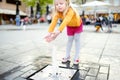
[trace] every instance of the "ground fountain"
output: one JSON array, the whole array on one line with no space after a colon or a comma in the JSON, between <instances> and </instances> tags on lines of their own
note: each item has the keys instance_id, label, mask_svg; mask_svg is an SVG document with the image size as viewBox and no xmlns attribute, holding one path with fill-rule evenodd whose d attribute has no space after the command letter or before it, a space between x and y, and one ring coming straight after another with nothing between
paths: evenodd
<instances>
[{"instance_id":1,"label":"ground fountain","mask_svg":"<svg viewBox=\"0 0 120 80\"><path fill-rule=\"evenodd\" d=\"M51 45L52 49L52 56L51 54L52 59L52 63L51 64L46 66L33 75L28 78L28 79L33 80L74 80L74 77L75 75L78 71L78 69L74 69L66 67L59 66L59 64L57 60L56 47L55 45Z\"/></svg>"}]
</instances>

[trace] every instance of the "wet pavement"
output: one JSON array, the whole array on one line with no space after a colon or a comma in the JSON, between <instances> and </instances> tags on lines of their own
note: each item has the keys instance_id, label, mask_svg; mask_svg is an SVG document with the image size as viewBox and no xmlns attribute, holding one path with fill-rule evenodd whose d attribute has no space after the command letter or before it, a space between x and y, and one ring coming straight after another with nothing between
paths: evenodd
<instances>
[{"instance_id":1,"label":"wet pavement","mask_svg":"<svg viewBox=\"0 0 120 80\"><path fill-rule=\"evenodd\" d=\"M47 33L47 30L49 25L46 23L42 23L44 24L39 24L27 25L25 29L25 27L17 27L13 25L4 25L0 26L0 80L26 80L26 78L35 73L45 66L52 63L51 54L52 56L53 47L51 46L55 45L56 47L56 54L57 60L59 63L59 67L60 65L64 66L59 62L61 62L61 58L65 55L66 43L67 41L66 30L63 31L55 41L51 43L47 43L44 41L44 37ZM106 27L102 28L105 30L96 33L93 25L88 25L90 26L84 26L84 31L81 35L81 44L80 63L78 69L79 69L78 80L119 80L120 78L119 73L120 75L120 68L119 70L120 62L120 42L119 44L120 38L120 25L117 25L117 27L113 27L113 31L111 33L107 33L107 29ZM71 62L70 66L72 67L72 61L74 53L74 45L71 51Z\"/></svg>"}]
</instances>

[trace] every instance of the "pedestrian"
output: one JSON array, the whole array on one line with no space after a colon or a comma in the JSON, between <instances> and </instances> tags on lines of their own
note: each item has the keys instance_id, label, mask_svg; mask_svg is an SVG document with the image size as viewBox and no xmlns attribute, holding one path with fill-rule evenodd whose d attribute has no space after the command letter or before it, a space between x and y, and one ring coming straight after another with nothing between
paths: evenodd
<instances>
[{"instance_id":1,"label":"pedestrian","mask_svg":"<svg viewBox=\"0 0 120 80\"><path fill-rule=\"evenodd\" d=\"M65 25L67 28L67 32L68 40L66 48L66 54L64 58L62 58L62 63L66 63L66 62L70 61L70 53L72 46L73 41L75 41L75 55L73 60L73 64L79 64L79 60L80 46L80 35L83 30L83 27L82 20L79 15L77 11L71 6L71 4L70 0L54 0L54 5L55 9L54 7L55 10L54 15L52 19L52 21L49 27L48 31L49 33L45 36L45 40L48 42L50 42L54 40L61 32L62 34L63 29L64 31ZM62 18L62 22L56 31L54 31L55 27L55 26L60 18L61 20Z\"/></svg>"},{"instance_id":2,"label":"pedestrian","mask_svg":"<svg viewBox=\"0 0 120 80\"><path fill-rule=\"evenodd\" d=\"M48 14L46 18L47 18L47 21L50 25L51 21L51 18L52 20L51 14Z\"/></svg>"},{"instance_id":3,"label":"pedestrian","mask_svg":"<svg viewBox=\"0 0 120 80\"><path fill-rule=\"evenodd\" d=\"M106 26L108 26L108 20L107 16L104 16L103 19L103 24Z\"/></svg>"},{"instance_id":4,"label":"pedestrian","mask_svg":"<svg viewBox=\"0 0 120 80\"><path fill-rule=\"evenodd\" d=\"M10 24L13 24L14 22L13 18L10 18Z\"/></svg>"},{"instance_id":5,"label":"pedestrian","mask_svg":"<svg viewBox=\"0 0 120 80\"><path fill-rule=\"evenodd\" d=\"M21 16L17 15L15 21L16 21L16 25L19 26L20 26L20 17Z\"/></svg>"},{"instance_id":6,"label":"pedestrian","mask_svg":"<svg viewBox=\"0 0 120 80\"><path fill-rule=\"evenodd\" d=\"M100 29L100 27L103 32L103 30L101 21L99 17L97 17L96 20L95 25L96 31L97 33Z\"/></svg>"},{"instance_id":7,"label":"pedestrian","mask_svg":"<svg viewBox=\"0 0 120 80\"><path fill-rule=\"evenodd\" d=\"M112 27L113 23L114 17L112 13L111 12L108 16L108 31L106 32L112 32L112 29L113 25Z\"/></svg>"}]
</instances>

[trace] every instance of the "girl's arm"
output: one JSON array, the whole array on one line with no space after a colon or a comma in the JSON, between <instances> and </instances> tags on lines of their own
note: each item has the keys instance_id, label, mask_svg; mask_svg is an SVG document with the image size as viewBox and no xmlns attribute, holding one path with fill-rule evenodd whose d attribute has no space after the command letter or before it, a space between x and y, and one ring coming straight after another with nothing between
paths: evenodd
<instances>
[{"instance_id":1,"label":"girl's arm","mask_svg":"<svg viewBox=\"0 0 120 80\"><path fill-rule=\"evenodd\" d=\"M58 15L55 15L52 19L52 21L49 27L48 32L53 32L57 23L58 19Z\"/></svg>"}]
</instances>

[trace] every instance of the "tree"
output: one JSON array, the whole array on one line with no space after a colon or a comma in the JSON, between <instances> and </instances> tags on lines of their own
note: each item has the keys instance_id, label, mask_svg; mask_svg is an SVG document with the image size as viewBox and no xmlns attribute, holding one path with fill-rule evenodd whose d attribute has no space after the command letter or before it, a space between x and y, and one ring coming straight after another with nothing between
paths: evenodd
<instances>
[{"instance_id":1,"label":"tree","mask_svg":"<svg viewBox=\"0 0 120 80\"><path fill-rule=\"evenodd\" d=\"M30 7L30 17L34 17L34 12L33 8L35 5L36 1L34 0L22 0L24 4L25 2L26 6Z\"/></svg>"},{"instance_id":2,"label":"tree","mask_svg":"<svg viewBox=\"0 0 120 80\"><path fill-rule=\"evenodd\" d=\"M53 2L53 0L36 0L40 3L41 9L41 14L45 14L46 12L46 7L48 4L52 4Z\"/></svg>"},{"instance_id":3,"label":"tree","mask_svg":"<svg viewBox=\"0 0 120 80\"><path fill-rule=\"evenodd\" d=\"M46 7L48 4L52 4L53 2L53 0L21 0L28 6L34 7L38 4L36 3L39 3L40 11L40 13L41 15L45 13L46 11ZM36 10L36 12L37 12L37 11Z\"/></svg>"},{"instance_id":4,"label":"tree","mask_svg":"<svg viewBox=\"0 0 120 80\"><path fill-rule=\"evenodd\" d=\"M79 4L83 4L86 3L86 0L76 0L75 3Z\"/></svg>"}]
</instances>

